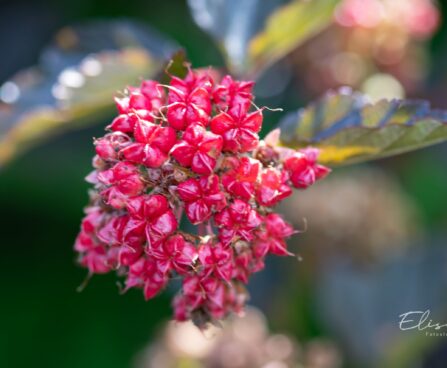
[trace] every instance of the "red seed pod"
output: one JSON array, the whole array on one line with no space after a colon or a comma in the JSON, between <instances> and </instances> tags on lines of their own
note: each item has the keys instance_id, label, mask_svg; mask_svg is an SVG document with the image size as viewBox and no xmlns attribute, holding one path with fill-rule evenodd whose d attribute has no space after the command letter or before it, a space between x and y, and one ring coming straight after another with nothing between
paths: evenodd
<instances>
[{"instance_id":1,"label":"red seed pod","mask_svg":"<svg viewBox=\"0 0 447 368\"><path fill-rule=\"evenodd\" d=\"M161 166L168 158L168 153L176 141L176 134L173 128L167 127L163 127L140 119L134 126L134 132L135 142L120 151L120 153L128 160L135 163L144 165L151 168L156 168Z\"/></svg>"},{"instance_id":2,"label":"red seed pod","mask_svg":"<svg viewBox=\"0 0 447 368\"><path fill-rule=\"evenodd\" d=\"M181 274L187 273L188 270L195 260L197 256L197 251L193 244L186 241L182 235L178 234L170 237L163 242L151 248L150 253L154 258L158 260L159 269L164 273L165 273L172 269Z\"/></svg>"},{"instance_id":3,"label":"red seed pod","mask_svg":"<svg viewBox=\"0 0 447 368\"><path fill-rule=\"evenodd\" d=\"M198 125L190 125L183 135L182 139L173 147L170 153L172 157L176 159L182 166L191 168L195 173L203 175L208 175L212 173L216 165L217 159L221 153L222 145L222 138L219 136L207 131L202 127Z\"/></svg>"},{"instance_id":4,"label":"red seed pod","mask_svg":"<svg viewBox=\"0 0 447 368\"><path fill-rule=\"evenodd\" d=\"M235 153L249 152L255 149L259 142L258 132L260 131L262 124L262 111L259 110L248 114L245 114L241 111L234 115L223 112L213 118L211 122L211 131L214 133L222 136L224 142L223 146L223 150Z\"/></svg>"},{"instance_id":5,"label":"red seed pod","mask_svg":"<svg viewBox=\"0 0 447 368\"><path fill-rule=\"evenodd\" d=\"M206 243L201 245L198 250L198 254L199 260L203 268L203 274L207 276L213 275L226 281L230 281L233 271L233 253L231 247L225 247L220 243L215 244L211 242Z\"/></svg>"},{"instance_id":6,"label":"red seed pod","mask_svg":"<svg viewBox=\"0 0 447 368\"><path fill-rule=\"evenodd\" d=\"M295 153L284 161L284 168L288 173L290 177L290 180L295 187L300 189L304 189L313 184L318 180L326 176L331 171L327 167L317 164L318 150L311 148L309 149L302 150Z\"/></svg>"},{"instance_id":7,"label":"red seed pod","mask_svg":"<svg viewBox=\"0 0 447 368\"><path fill-rule=\"evenodd\" d=\"M253 231L261 225L261 216L254 210L253 210L249 204L236 198L231 205L215 215L214 218L216 224L219 228L219 238L223 244L227 246L241 239L246 241L250 241L254 239Z\"/></svg>"},{"instance_id":8,"label":"red seed pod","mask_svg":"<svg viewBox=\"0 0 447 368\"><path fill-rule=\"evenodd\" d=\"M204 126L208 125L209 120L212 107L209 93L212 85L211 77L204 75L200 76L190 70L187 77L183 80L173 76L169 91L167 111L167 118L170 126L178 130L184 130L192 124L199 124Z\"/></svg>"},{"instance_id":9,"label":"red seed pod","mask_svg":"<svg viewBox=\"0 0 447 368\"><path fill-rule=\"evenodd\" d=\"M273 211L273 206L291 194L290 185L305 189L330 171L317 163L318 151L313 149L295 151L277 147L278 131L273 132L262 142L258 136L262 123L262 110L252 110L252 81L234 81L230 75L215 83L210 75L219 75L208 70L189 71L185 78L172 77L168 86L150 80L142 82L139 87L128 87L126 93L116 100L118 115L107 128L108 133L95 141L94 171L85 179L95 187L90 193L90 203L74 246L79 256L79 264L93 273L101 274L115 270L125 278L125 289L141 288L146 299L154 298L174 277L182 279L182 286L173 301L174 318L179 321L191 319L200 327L211 321L242 311L247 298L244 286L252 274L263 269L267 254L291 255L284 240L295 233L292 227ZM178 229L184 214L195 229L191 234Z\"/></svg>"},{"instance_id":10,"label":"red seed pod","mask_svg":"<svg viewBox=\"0 0 447 368\"><path fill-rule=\"evenodd\" d=\"M110 169L98 173L97 178L98 182L108 187L100 192L101 195L106 203L113 207L118 209L126 207L126 205L128 198L138 195L142 192L145 187L140 173L138 167L128 162L119 162Z\"/></svg>"},{"instance_id":11,"label":"red seed pod","mask_svg":"<svg viewBox=\"0 0 447 368\"><path fill-rule=\"evenodd\" d=\"M256 192L256 196L257 202L261 205L270 207L275 205L292 194L291 188L286 184L287 180L287 174L278 170L279 169L271 168L264 170L259 181Z\"/></svg>"},{"instance_id":12,"label":"red seed pod","mask_svg":"<svg viewBox=\"0 0 447 368\"><path fill-rule=\"evenodd\" d=\"M252 90L254 83L253 81L234 81L230 75L226 75L215 89L213 93L213 98L218 109L224 112L228 112L229 114L234 115L239 113L246 114L249 110L253 99Z\"/></svg>"},{"instance_id":13,"label":"red seed pod","mask_svg":"<svg viewBox=\"0 0 447 368\"><path fill-rule=\"evenodd\" d=\"M233 168L222 176L222 183L226 191L236 197L238 197L248 201L254 194L256 185L261 168L261 164L258 160L244 156L239 159L233 160L230 165Z\"/></svg>"},{"instance_id":14,"label":"red seed pod","mask_svg":"<svg viewBox=\"0 0 447 368\"><path fill-rule=\"evenodd\" d=\"M179 197L183 200L185 204L186 214L191 223L196 224L201 223L209 219L214 211L219 211L226 207L226 199L224 194L219 187L219 180L216 174L208 177L201 177L200 180L196 179L190 179L183 182L178 185L177 189Z\"/></svg>"}]
</instances>

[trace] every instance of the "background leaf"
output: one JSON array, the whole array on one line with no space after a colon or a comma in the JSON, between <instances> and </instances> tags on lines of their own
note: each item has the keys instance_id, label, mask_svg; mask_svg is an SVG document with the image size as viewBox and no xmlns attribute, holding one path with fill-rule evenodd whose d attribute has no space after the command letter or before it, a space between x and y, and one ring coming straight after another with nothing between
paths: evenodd
<instances>
[{"instance_id":1,"label":"background leaf","mask_svg":"<svg viewBox=\"0 0 447 368\"><path fill-rule=\"evenodd\" d=\"M312 145L321 149L320 161L325 164L336 165L365 161L389 156L435 144L447 140L447 112L431 109L429 103L424 101L384 100L371 104L366 96L356 93L352 93L350 89L345 88L335 92L330 92L318 101L308 107L287 115L280 123L281 133L281 145L296 148Z\"/></svg>"},{"instance_id":2,"label":"background leaf","mask_svg":"<svg viewBox=\"0 0 447 368\"><path fill-rule=\"evenodd\" d=\"M332 12L339 0L312 0L308 1L298 0L287 1L283 0L188 0L192 15L199 26L208 32L219 42L226 57L227 64L232 73L248 75L258 74L328 25L332 20Z\"/></svg>"},{"instance_id":3,"label":"background leaf","mask_svg":"<svg viewBox=\"0 0 447 368\"><path fill-rule=\"evenodd\" d=\"M227 65L233 73L237 73L243 70L247 55L247 50L249 42L256 33L261 30L264 22L267 17L276 8L285 2L285 0L229 0L225 1L213 0L188 0L188 4L193 17L196 23L203 29L212 35L214 39L218 42L226 58Z\"/></svg>"},{"instance_id":4,"label":"background leaf","mask_svg":"<svg viewBox=\"0 0 447 368\"><path fill-rule=\"evenodd\" d=\"M317 306L323 315L323 319L340 343L350 346L350 352L360 361L376 364L360 364L356 366L392 368L412 367L417 358L435 347L436 343L425 335L425 331L408 330L403 332L399 328L399 315L406 312L431 310L433 321L444 321L446 301L442 286L447 284L444 271L447 254L444 244L446 239L438 239L429 245L415 243L412 251L394 255L367 270L362 269L342 260L326 265L315 287L317 295ZM375 337L383 330L387 331L388 344L383 345L383 340ZM384 359L381 355L384 350L388 356ZM364 337L359 341L360 334ZM433 279L439 280L434 284Z\"/></svg>"},{"instance_id":5,"label":"background leaf","mask_svg":"<svg viewBox=\"0 0 447 368\"><path fill-rule=\"evenodd\" d=\"M76 26L63 28L55 37L54 42L43 51L39 65L19 73L2 86L0 95L4 103L0 103L0 167L17 153L56 133L101 121L114 110L113 96L128 85L138 83L141 78L149 78L155 76L162 68L163 63L172 53L176 49L176 45L144 26L126 21L100 21Z\"/></svg>"},{"instance_id":6,"label":"background leaf","mask_svg":"<svg viewBox=\"0 0 447 368\"><path fill-rule=\"evenodd\" d=\"M250 73L257 74L283 57L303 43L307 40L321 31L331 23L333 12L339 0L313 0L309 1L295 0L288 4L279 8L276 12L269 16L266 22L265 28L250 41L246 68Z\"/></svg>"},{"instance_id":7,"label":"background leaf","mask_svg":"<svg viewBox=\"0 0 447 368\"><path fill-rule=\"evenodd\" d=\"M171 76L175 76L179 78L185 78L188 72L188 65L189 63L184 50L180 49L172 55L165 68L166 73L162 75L161 79L161 83L165 84L169 84Z\"/></svg>"}]
</instances>

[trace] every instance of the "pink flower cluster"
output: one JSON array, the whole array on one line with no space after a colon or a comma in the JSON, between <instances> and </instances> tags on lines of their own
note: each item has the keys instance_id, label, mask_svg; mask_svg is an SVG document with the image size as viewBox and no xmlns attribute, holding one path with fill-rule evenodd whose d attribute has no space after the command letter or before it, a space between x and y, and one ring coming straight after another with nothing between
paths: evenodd
<instances>
[{"instance_id":1,"label":"pink flower cluster","mask_svg":"<svg viewBox=\"0 0 447 368\"><path fill-rule=\"evenodd\" d=\"M125 289L142 288L146 299L154 298L174 276L182 279L182 287L173 302L175 318L180 321L191 319L201 324L241 310L247 298L245 287L251 274L263 269L266 254L290 255L285 240L294 233L293 228L273 211L273 206L291 194L291 186L304 189L328 173L328 169L316 163L318 150L310 149L296 151L277 147L273 141L260 141L258 136L263 120L262 109L253 108L252 82L236 81L227 75L217 84L208 72L190 70L185 78L172 77L168 87L153 81L143 81L139 88L129 87L124 97L116 99L119 114L107 128L107 135L95 140L96 154L93 160L94 171L86 178L94 187L74 248L79 254L79 263L93 273L104 273L114 270L125 279ZM179 226L184 214L196 230L192 233L183 232Z\"/></svg>"},{"instance_id":2,"label":"pink flower cluster","mask_svg":"<svg viewBox=\"0 0 447 368\"><path fill-rule=\"evenodd\" d=\"M431 36L435 32L439 25L440 21L440 13L435 3L431 0L343 0L338 7L335 16L337 22L341 25L347 27L352 27L375 28L381 26L386 26L390 24L407 32L413 37L421 39L425 39Z\"/></svg>"}]
</instances>

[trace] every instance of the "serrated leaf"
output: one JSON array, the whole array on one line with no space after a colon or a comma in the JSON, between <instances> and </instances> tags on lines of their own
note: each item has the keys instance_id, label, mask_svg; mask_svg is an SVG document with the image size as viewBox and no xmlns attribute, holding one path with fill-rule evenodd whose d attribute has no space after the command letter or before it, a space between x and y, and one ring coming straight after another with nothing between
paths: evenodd
<instances>
[{"instance_id":1,"label":"serrated leaf","mask_svg":"<svg viewBox=\"0 0 447 368\"><path fill-rule=\"evenodd\" d=\"M311 145L321 149L320 162L332 166L366 161L394 155L421 148L447 140L447 112L431 109L427 101L384 100L374 103L369 103L367 97L346 89L342 89L337 92L330 92L318 101L308 107L288 115L280 122L281 134L280 140L282 145L295 148L305 147Z\"/></svg>"},{"instance_id":2,"label":"serrated leaf","mask_svg":"<svg viewBox=\"0 0 447 368\"><path fill-rule=\"evenodd\" d=\"M106 117L114 111L113 96L120 90L131 84L138 83L141 78L150 78L160 72L164 61L176 48L174 44L164 39L146 27L126 21L101 21L62 29L56 36L54 42L43 51L39 65L19 73L7 82L7 88L13 88L17 95L17 100L5 104L0 102L0 166L9 160L16 154L56 133L97 122Z\"/></svg>"}]
</instances>

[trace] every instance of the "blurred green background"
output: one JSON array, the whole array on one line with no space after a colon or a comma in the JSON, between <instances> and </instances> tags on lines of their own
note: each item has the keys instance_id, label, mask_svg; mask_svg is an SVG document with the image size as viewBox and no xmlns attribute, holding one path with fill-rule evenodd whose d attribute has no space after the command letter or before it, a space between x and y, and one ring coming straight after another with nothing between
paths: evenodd
<instances>
[{"instance_id":1,"label":"blurred green background","mask_svg":"<svg viewBox=\"0 0 447 368\"><path fill-rule=\"evenodd\" d=\"M64 367L69 368L92 367L129 367L136 353L144 347L159 327L171 315L169 291L146 303L139 292L132 290L124 296L119 295L115 275L94 276L82 293L75 292L86 276L86 271L76 266L72 245L78 231L83 207L87 201L87 184L83 179L90 170L93 152L92 137L102 135L104 122L96 126L56 137L18 157L0 171L1 244L2 250L1 262L2 282L0 309L0 367ZM0 5L0 47L3 51L0 63L0 83L14 73L37 62L39 52L59 28L67 24L89 19L126 17L143 21L167 35L184 48L194 67L211 65L222 66L223 60L215 44L193 21L184 1L132 1L104 0L26 1L3 1ZM421 216L420 221L431 236L444 238L447 226L447 148L445 144L417 152L377 162L374 166L394 175L395 179L416 205ZM304 340L329 333L319 321L310 294L311 283L305 282L302 290L295 294L282 290L281 307L268 305L269 294L262 296L260 284L269 278L268 270L254 283L254 302L264 307L272 328L284 330ZM429 44L432 65L426 83L414 96L430 99L439 107L446 108L447 24L443 23ZM308 102L299 92L292 91L279 102L283 108L296 108ZM267 127L273 127L280 117L268 112L266 119ZM280 259L289 269L303 266L290 259ZM447 16L447 3L440 1L441 13ZM292 272L279 280L298 275ZM272 270L282 267L275 261ZM282 313L291 319L286 321Z\"/></svg>"}]
</instances>

